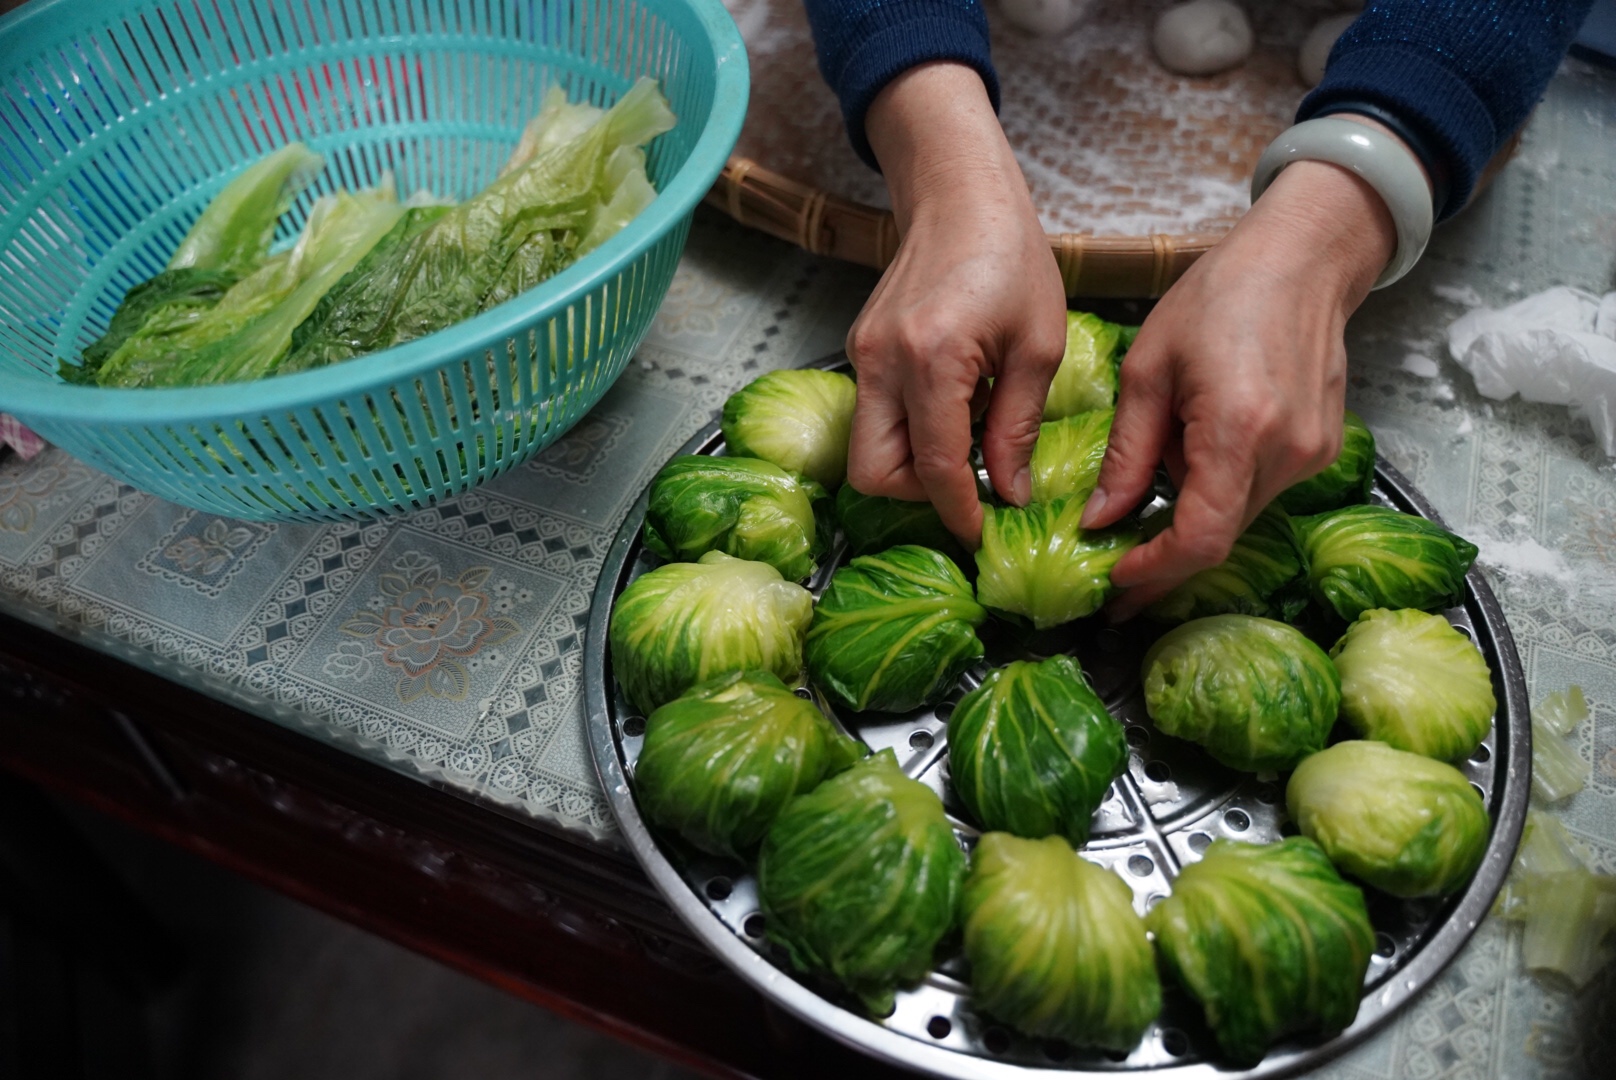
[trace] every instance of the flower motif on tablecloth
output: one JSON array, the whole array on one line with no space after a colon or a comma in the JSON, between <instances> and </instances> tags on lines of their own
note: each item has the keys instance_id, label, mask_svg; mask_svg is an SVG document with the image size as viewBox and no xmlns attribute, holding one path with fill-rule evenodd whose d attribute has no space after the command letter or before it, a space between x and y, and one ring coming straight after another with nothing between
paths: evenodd
<instances>
[{"instance_id":1,"label":"flower motif on tablecloth","mask_svg":"<svg viewBox=\"0 0 1616 1080\"><path fill-rule=\"evenodd\" d=\"M247 522L194 511L187 511L178 515L165 536L135 564L140 569L210 598L219 598L253 556L276 532L278 526L271 523Z\"/></svg>"},{"instance_id":2,"label":"flower motif on tablecloth","mask_svg":"<svg viewBox=\"0 0 1616 1080\"><path fill-rule=\"evenodd\" d=\"M490 663L491 647L522 631L513 619L490 611L490 590L484 588L491 571L488 566L471 567L451 579L437 563L416 552L396 559L390 572L379 575L383 605L362 607L345 621L340 631L365 643L365 652L338 650L328 657L324 669L327 675L358 680L369 674L372 659L398 672L397 691L402 704L427 696L458 701L467 697L471 672Z\"/></svg>"},{"instance_id":3,"label":"flower motif on tablecloth","mask_svg":"<svg viewBox=\"0 0 1616 1080\"><path fill-rule=\"evenodd\" d=\"M367 642L359 641L340 642L333 653L327 657L322 667L323 673L330 677L361 682L370 677L374 669L374 661L380 657L380 653L373 649Z\"/></svg>"},{"instance_id":4,"label":"flower motif on tablecloth","mask_svg":"<svg viewBox=\"0 0 1616 1080\"><path fill-rule=\"evenodd\" d=\"M38 511L54 501L61 494L78 489L92 478L88 469L70 458L62 463L37 464L0 470L0 532L27 533L37 520Z\"/></svg>"},{"instance_id":5,"label":"flower motif on tablecloth","mask_svg":"<svg viewBox=\"0 0 1616 1080\"><path fill-rule=\"evenodd\" d=\"M223 518L216 518L208 522L201 534L185 536L163 550L163 557L171 561L183 572L208 578L222 570L238 552L258 539L259 533L244 525L233 525Z\"/></svg>"}]
</instances>

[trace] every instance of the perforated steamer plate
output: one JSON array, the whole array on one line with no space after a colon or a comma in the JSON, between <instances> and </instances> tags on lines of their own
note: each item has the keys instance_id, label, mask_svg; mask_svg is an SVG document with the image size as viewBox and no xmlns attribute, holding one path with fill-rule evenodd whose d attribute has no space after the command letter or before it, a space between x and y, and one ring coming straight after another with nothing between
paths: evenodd
<instances>
[{"instance_id":1,"label":"perforated steamer plate","mask_svg":"<svg viewBox=\"0 0 1616 1080\"><path fill-rule=\"evenodd\" d=\"M642 493L608 554L594 599L586 655L587 720L595 766L624 837L659 890L693 932L741 977L778 1005L831 1036L890 1064L956 1080L1008 1080L1034 1073L1065 1078L1143 1074L1164 1080L1271 1078L1304 1072L1362 1040L1437 977L1479 925L1504 881L1523 826L1529 789L1530 735L1528 701L1519 658L1497 602L1479 571L1468 574L1465 604L1443 613L1480 646L1492 669L1498 710L1483 746L1460 767L1486 801L1494 827L1482 866L1464 891L1443 901L1399 901L1366 888L1377 943L1356 1021L1329 1040L1293 1040L1278 1045L1252 1070L1222 1068L1197 1004L1165 978L1164 1010L1130 1055L1108 1054L1025 1037L973 1010L964 962L957 953L939 953L939 964L920 986L899 992L892 1016L873 1020L828 980L795 972L783 951L765 941L755 877L743 864L707 855L649 831L634 802L632 774L643 740L644 718L629 706L613 680L607 644L608 621L616 599L632 580L661 563L640 541L647 500ZM977 833L947 785L946 722L954 704L996 665L1063 652L1075 655L1110 712L1123 723L1130 750L1129 766L1097 812L1084 857L1115 870L1131 887L1140 913L1170 892L1173 878L1217 837L1264 843L1279 838L1285 826L1283 778L1239 773L1212 761L1198 746L1157 733L1145 710L1138 673L1143 652L1162 630L1144 625L1109 628L1089 620L1033 635L991 620L981 631L988 653L937 706L907 714L841 714L814 691L798 690L873 750L892 748L906 772L940 793L963 846L970 847ZM1434 520L1433 510L1396 470L1379 461L1374 501ZM725 445L715 423L696 435L680 452L721 455ZM839 547L809 585L816 598L847 554Z\"/></svg>"}]
</instances>

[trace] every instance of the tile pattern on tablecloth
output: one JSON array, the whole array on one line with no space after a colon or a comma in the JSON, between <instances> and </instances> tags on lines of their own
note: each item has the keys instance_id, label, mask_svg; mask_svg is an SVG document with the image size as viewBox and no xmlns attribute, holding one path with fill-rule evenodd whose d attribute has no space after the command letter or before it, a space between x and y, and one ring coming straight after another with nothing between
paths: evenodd
<instances>
[{"instance_id":1,"label":"tile pattern on tablecloth","mask_svg":"<svg viewBox=\"0 0 1616 1080\"><path fill-rule=\"evenodd\" d=\"M584 422L528 466L456 500L385 522L282 526L253 537L125 488L53 450L31 464L0 460L0 605L46 625L66 623L85 641L394 768L613 843L611 823L589 761L581 701L582 639L594 582L616 526L659 463L716 413L728 393L761 371L814 359L838 347L874 275L807 256L703 211L663 309L628 373ZM1493 307L1558 283L1604 292L1616 284L1616 76L1572 65L1553 84L1515 160L1467 213L1439 231L1425 260L1400 287L1373 295L1349 327L1350 401L1376 431L1383 453L1421 488L1452 527L1476 538L1520 648L1534 700L1575 680L1587 689L1595 717L1576 737L1595 772L1587 790L1555 809L1605 870L1616 871L1616 467L1600 455L1588 431L1559 408L1484 401L1446 356L1441 339L1465 289ZM1595 1075L1611 1059L1616 993L1573 995L1521 975L1518 930L1489 919L1458 960L1384 1031L1316 1075L1333 1080L1566 1080ZM409 658L378 637L390 617L436 602L475 622ZM1531 539L1562 555L1572 581L1487 564L1489 547ZM1434 380L1403 370L1410 353L1441 362ZM435 664L437 693L418 681Z\"/></svg>"}]
</instances>

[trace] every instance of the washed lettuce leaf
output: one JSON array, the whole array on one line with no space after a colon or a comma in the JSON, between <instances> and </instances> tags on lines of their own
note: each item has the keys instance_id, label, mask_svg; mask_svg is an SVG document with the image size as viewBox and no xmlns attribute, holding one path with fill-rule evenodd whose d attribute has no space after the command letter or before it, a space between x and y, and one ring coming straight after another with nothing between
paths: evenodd
<instances>
[{"instance_id":1,"label":"washed lettuce leaf","mask_svg":"<svg viewBox=\"0 0 1616 1080\"><path fill-rule=\"evenodd\" d=\"M1082 412L1113 407L1118 389L1118 347L1122 328L1088 313L1068 311L1066 344L1063 357L1051 384L1043 414L1044 421L1056 420Z\"/></svg>"},{"instance_id":2,"label":"washed lettuce leaf","mask_svg":"<svg viewBox=\"0 0 1616 1080\"><path fill-rule=\"evenodd\" d=\"M539 149L471 199L435 215L348 274L297 333L287 370L303 370L334 363L410 341L465 320L552 276L580 256L596 227L623 208L611 209L621 190L630 202L645 195L629 178L640 159L617 151L640 146L673 126L674 119L654 80L642 79L582 134Z\"/></svg>"},{"instance_id":3,"label":"washed lettuce leaf","mask_svg":"<svg viewBox=\"0 0 1616 1080\"><path fill-rule=\"evenodd\" d=\"M836 703L854 710L905 711L936 700L951 687L961 673L985 653L974 629L987 619L962 573L945 555L930 549L905 544L877 555L857 557L836 572L815 608L806 640L806 659L812 680Z\"/></svg>"},{"instance_id":4,"label":"washed lettuce leaf","mask_svg":"<svg viewBox=\"0 0 1616 1080\"><path fill-rule=\"evenodd\" d=\"M632 706L647 714L699 683L736 671L766 671L791 684L801 677L803 636L812 616L813 600L807 590L784 580L773 567L711 551L693 563L670 563L642 575L625 588L612 611L609 627L609 645L614 672Z\"/></svg>"},{"instance_id":5,"label":"washed lettuce leaf","mask_svg":"<svg viewBox=\"0 0 1616 1080\"><path fill-rule=\"evenodd\" d=\"M1489 665L1476 644L1441 616L1413 610L1370 609L1359 616L1330 651L1341 681L1343 717L1362 737L1448 762L1466 757L1482 742L1491 726L1496 704Z\"/></svg>"},{"instance_id":6,"label":"washed lettuce leaf","mask_svg":"<svg viewBox=\"0 0 1616 1080\"><path fill-rule=\"evenodd\" d=\"M1217 614L1236 613L1285 620L1293 619L1307 603L1306 565L1286 511L1276 502L1266 507L1234 544L1227 559L1220 565L1198 572L1151 606L1147 613L1154 619L1174 623ZM1147 536L1155 534L1171 523L1171 510L1153 516L1146 523Z\"/></svg>"},{"instance_id":7,"label":"washed lettuce leaf","mask_svg":"<svg viewBox=\"0 0 1616 1080\"><path fill-rule=\"evenodd\" d=\"M138 333L149 339L168 338L181 334L216 306L238 279L234 274L227 271L187 267L164 271L131 289L120 304L103 336L85 348L78 364L60 362L58 372L65 381L81 385L100 385L102 371L108 359Z\"/></svg>"},{"instance_id":8,"label":"washed lettuce leaf","mask_svg":"<svg viewBox=\"0 0 1616 1080\"><path fill-rule=\"evenodd\" d=\"M836 516L853 556L875 554L900 545L915 545L938 550L963 569L971 565L969 555L943 523L934 506L928 502L913 502L863 494L844 482L835 499Z\"/></svg>"},{"instance_id":9,"label":"washed lettuce leaf","mask_svg":"<svg viewBox=\"0 0 1616 1080\"><path fill-rule=\"evenodd\" d=\"M1298 629L1276 621L1235 613L1192 620L1168 632L1146 652L1141 677L1148 714L1164 734L1200 743L1216 759L1232 768L1253 771L1288 769L1323 748L1340 706L1340 679L1329 657Z\"/></svg>"},{"instance_id":10,"label":"washed lettuce leaf","mask_svg":"<svg viewBox=\"0 0 1616 1080\"><path fill-rule=\"evenodd\" d=\"M1347 740L1307 757L1293 772L1286 788L1287 810L1302 834L1318 842L1338 868L1389 894L1403 898L1448 895L1465 886L1483 859L1492 824L1482 799L1463 774L1450 765L1373 741Z\"/></svg>"},{"instance_id":11,"label":"washed lettuce leaf","mask_svg":"<svg viewBox=\"0 0 1616 1080\"><path fill-rule=\"evenodd\" d=\"M583 135L605 114L605 110L586 102L572 102L558 83L549 87L542 98L540 110L525 126L517 146L500 170L498 176L503 176L532 160L535 156L549 151Z\"/></svg>"},{"instance_id":12,"label":"washed lettuce leaf","mask_svg":"<svg viewBox=\"0 0 1616 1080\"><path fill-rule=\"evenodd\" d=\"M863 747L839 732L813 703L795 694L771 672L754 671L724 675L692 688L650 714L633 778L641 811L656 826L675 832L698 848L716 854L745 857L754 850L781 809L795 796L813 789L825 777L840 771L864 755Z\"/></svg>"},{"instance_id":13,"label":"washed lettuce leaf","mask_svg":"<svg viewBox=\"0 0 1616 1080\"><path fill-rule=\"evenodd\" d=\"M1035 839L1056 834L1079 846L1088 839L1092 817L1129 759L1122 725L1111 716L1073 658L1060 654L1038 663L1016 661L997 669L958 703L948 721L948 747L952 788L975 818L989 829Z\"/></svg>"},{"instance_id":14,"label":"washed lettuce leaf","mask_svg":"<svg viewBox=\"0 0 1616 1080\"><path fill-rule=\"evenodd\" d=\"M1355 1018L1375 938L1361 889L1341 879L1321 847L1306 837L1292 837L1266 846L1215 840L1200 861L1186 865L1167 898L1158 903L1144 918L1168 970L1203 1007L1206 1019L1230 1064L1244 1067L1257 1063L1271 1044L1285 1034L1316 1031L1327 1036L1345 1029Z\"/></svg>"},{"instance_id":15,"label":"washed lettuce leaf","mask_svg":"<svg viewBox=\"0 0 1616 1080\"><path fill-rule=\"evenodd\" d=\"M767 562L789 580L802 580L814 572L827 543L812 503L827 496L814 481L800 480L770 462L748 457L719 457L704 455L679 455L670 460L652 481L645 524L646 545L663 559L693 561L709 550L719 550L735 557Z\"/></svg>"},{"instance_id":16,"label":"washed lettuce leaf","mask_svg":"<svg viewBox=\"0 0 1616 1080\"><path fill-rule=\"evenodd\" d=\"M320 169L322 158L300 143L289 144L252 165L216 195L191 227L163 272L128 290L102 337L85 348L78 364L59 362L59 373L65 381L81 385L103 385L102 371L108 360L136 335L149 342L182 337L224 298L233 285L259 267L268 256L277 220Z\"/></svg>"},{"instance_id":17,"label":"washed lettuce leaf","mask_svg":"<svg viewBox=\"0 0 1616 1080\"><path fill-rule=\"evenodd\" d=\"M857 394L856 383L845 374L817 369L787 369L766 373L727 398L722 412L722 430L729 453L764 459L794 474L805 476L833 490L844 484L850 432Z\"/></svg>"},{"instance_id":18,"label":"washed lettuce leaf","mask_svg":"<svg viewBox=\"0 0 1616 1080\"><path fill-rule=\"evenodd\" d=\"M1278 496L1278 503L1291 514L1303 515L1319 513L1347 505L1367 502L1373 485L1376 448L1373 434L1358 415L1347 409L1344 418L1342 450L1335 461L1321 472L1288 488Z\"/></svg>"},{"instance_id":19,"label":"washed lettuce leaf","mask_svg":"<svg viewBox=\"0 0 1616 1080\"><path fill-rule=\"evenodd\" d=\"M931 969L936 944L952 929L967 862L935 792L903 774L890 748L866 758L787 804L771 826L760 851L757 882L769 938L785 948L798 970L826 972L853 992L874 1016L891 1013L895 988L918 981Z\"/></svg>"},{"instance_id":20,"label":"washed lettuce leaf","mask_svg":"<svg viewBox=\"0 0 1616 1080\"><path fill-rule=\"evenodd\" d=\"M240 279L206 312L176 329L169 318L151 319L125 341L101 364L98 377L102 386L142 387L202 385L250 380L272 374L290 346L293 332L330 288L391 230L403 212L389 179L382 187L356 193L338 192L318 199L299 238L290 250L265 259L253 272Z\"/></svg>"},{"instance_id":21,"label":"washed lettuce leaf","mask_svg":"<svg viewBox=\"0 0 1616 1080\"><path fill-rule=\"evenodd\" d=\"M1032 501L1041 503L1069 497L1084 504L1095 488L1106 451L1114 413L1110 408L1092 410L1042 424L1030 460Z\"/></svg>"},{"instance_id":22,"label":"washed lettuce leaf","mask_svg":"<svg viewBox=\"0 0 1616 1080\"><path fill-rule=\"evenodd\" d=\"M239 278L253 271L267 254L279 218L322 167L323 158L296 141L276 151L248 168L214 197L186 235L166 266L171 270L190 268L225 272Z\"/></svg>"},{"instance_id":23,"label":"washed lettuce leaf","mask_svg":"<svg viewBox=\"0 0 1616 1080\"><path fill-rule=\"evenodd\" d=\"M1031 1035L1063 1039L1074 1044L1126 1051L1135 1045L1161 1009L1161 989L1153 951L1142 921L1132 907L1132 892L1117 874L1084 860L1062 838L1022 839L997 831L983 835L975 848L961 900L964 951L971 964L972 998L982 1010Z\"/></svg>"},{"instance_id":24,"label":"washed lettuce leaf","mask_svg":"<svg viewBox=\"0 0 1616 1080\"><path fill-rule=\"evenodd\" d=\"M983 506L984 522L982 544L975 557L978 570L978 601L990 610L1027 618L1038 630L1055 626L1095 613L1115 591L1109 576L1117 562L1142 539L1138 529L1120 525L1104 530L1084 530L1080 525L1084 502L1074 499L1058 499L1050 503L1033 503L1024 508Z\"/></svg>"}]
</instances>

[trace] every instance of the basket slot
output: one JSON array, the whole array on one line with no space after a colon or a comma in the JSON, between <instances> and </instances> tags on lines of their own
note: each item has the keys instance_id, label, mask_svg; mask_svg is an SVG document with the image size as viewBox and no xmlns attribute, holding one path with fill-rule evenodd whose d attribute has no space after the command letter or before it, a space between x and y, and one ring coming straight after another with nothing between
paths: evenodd
<instances>
[{"instance_id":1,"label":"basket slot","mask_svg":"<svg viewBox=\"0 0 1616 1080\"><path fill-rule=\"evenodd\" d=\"M375 467L366 461L350 459L347 470L335 475L327 473L325 481L338 499L360 506L390 504L392 500L386 488L378 480ZM346 444L346 422L340 426L324 425L329 436L339 444Z\"/></svg>"},{"instance_id":2,"label":"basket slot","mask_svg":"<svg viewBox=\"0 0 1616 1080\"><path fill-rule=\"evenodd\" d=\"M421 379L400 387L396 397L405 418L406 436L409 440L409 454L416 461L418 470L429 478L433 489L440 491L446 489L449 483L449 464L443 460L444 446L440 436L447 430L430 416L423 405L430 392L428 385Z\"/></svg>"}]
</instances>

